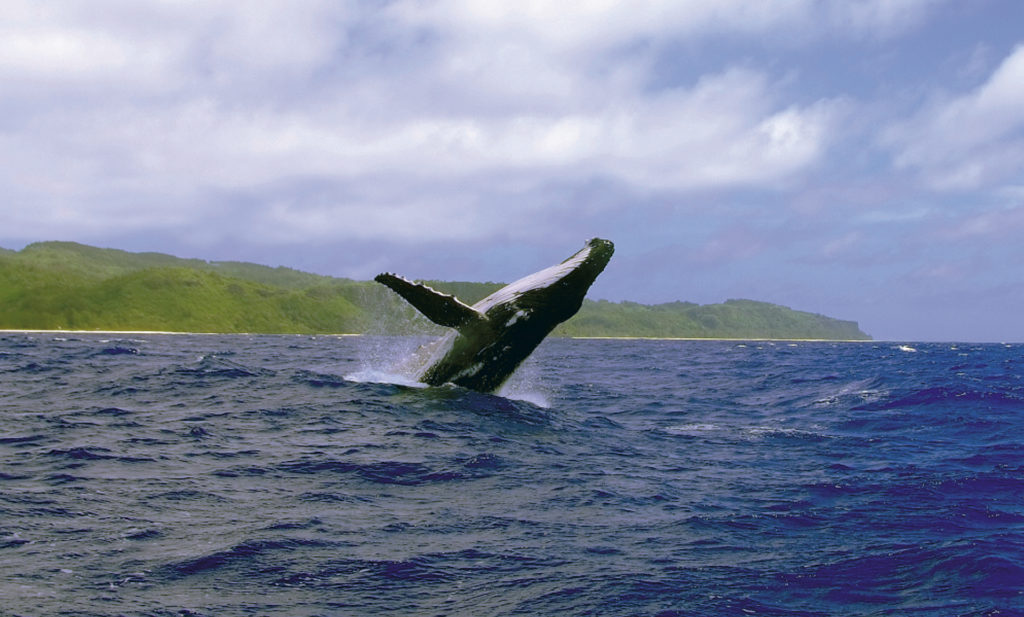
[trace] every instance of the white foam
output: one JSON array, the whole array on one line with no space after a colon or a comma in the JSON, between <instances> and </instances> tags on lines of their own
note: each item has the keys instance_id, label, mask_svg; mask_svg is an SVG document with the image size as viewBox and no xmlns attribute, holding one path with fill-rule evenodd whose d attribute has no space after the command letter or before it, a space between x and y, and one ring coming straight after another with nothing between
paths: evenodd
<instances>
[{"instance_id":1,"label":"white foam","mask_svg":"<svg viewBox=\"0 0 1024 617\"><path fill-rule=\"evenodd\" d=\"M719 430L720 426L710 423L694 423L668 427L663 430L667 433L677 435L693 435L703 433L711 432Z\"/></svg>"},{"instance_id":2,"label":"white foam","mask_svg":"<svg viewBox=\"0 0 1024 617\"><path fill-rule=\"evenodd\" d=\"M550 402L545 394L539 391L526 389L521 390L514 387L509 388L503 388L498 391L498 395L511 400L516 400L526 402L541 408L547 409L551 407Z\"/></svg>"},{"instance_id":3,"label":"white foam","mask_svg":"<svg viewBox=\"0 0 1024 617\"><path fill-rule=\"evenodd\" d=\"M375 369L363 369L344 376L345 380L361 383L376 383L400 385L410 387L423 388L428 387L423 383L415 380L406 375Z\"/></svg>"},{"instance_id":4,"label":"white foam","mask_svg":"<svg viewBox=\"0 0 1024 617\"><path fill-rule=\"evenodd\" d=\"M757 438L767 436L776 436L778 435L792 437L803 437L824 438L829 436L812 430L807 430L794 428L765 426L755 426L744 429L744 431L748 436Z\"/></svg>"}]
</instances>

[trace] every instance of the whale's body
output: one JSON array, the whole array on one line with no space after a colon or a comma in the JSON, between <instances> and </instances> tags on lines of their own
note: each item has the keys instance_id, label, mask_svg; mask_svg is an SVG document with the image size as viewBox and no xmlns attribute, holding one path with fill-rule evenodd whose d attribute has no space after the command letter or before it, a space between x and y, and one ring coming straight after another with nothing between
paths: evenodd
<instances>
[{"instance_id":1,"label":"whale's body","mask_svg":"<svg viewBox=\"0 0 1024 617\"><path fill-rule=\"evenodd\" d=\"M512 283L471 306L449 295L389 273L380 274L374 279L398 293L433 322L453 329L440 341L417 379L429 385L452 383L481 392L490 392L499 388L515 370L557 325L573 316L579 309L589 288L611 258L614 248L610 241L596 238L587 242L585 247L564 261Z\"/></svg>"}]
</instances>

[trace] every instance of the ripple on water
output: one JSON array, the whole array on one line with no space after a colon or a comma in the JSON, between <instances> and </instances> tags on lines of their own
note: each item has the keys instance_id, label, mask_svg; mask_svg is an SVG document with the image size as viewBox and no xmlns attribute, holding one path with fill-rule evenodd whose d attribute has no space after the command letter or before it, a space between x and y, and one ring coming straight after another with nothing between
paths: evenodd
<instances>
[{"instance_id":1,"label":"ripple on water","mask_svg":"<svg viewBox=\"0 0 1024 617\"><path fill-rule=\"evenodd\" d=\"M139 339L77 335L0 335L0 489L0 596L11 614L267 615L414 614L441 615L1023 615L1024 495L1024 383L1018 347L913 344L914 354L889 345L689 341L546 341L501 396L408 383L366 366L383 366L387 338L146 335ZM421 341L405 340L394 347L405 351Z\"/></svg>"}]
</instances>

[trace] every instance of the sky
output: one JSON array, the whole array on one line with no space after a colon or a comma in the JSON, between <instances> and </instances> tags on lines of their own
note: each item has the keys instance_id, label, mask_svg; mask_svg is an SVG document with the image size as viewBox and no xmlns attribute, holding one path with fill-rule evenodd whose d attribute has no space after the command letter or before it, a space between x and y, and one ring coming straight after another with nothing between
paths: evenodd
<instances>
[{"instance_id":1,"label":"sky","mask_svg":"<svg viewBox=\"0 0 1024 617\"><path fill-rule=\"evenodd\" d=\"M0 247L19 250L33 241L56 240L214 260L242 260L361 280L389 270L414 278L508 282L560 261L597 235L615 241L617 253L589 296L612 301L713 303L744 297L858 322L866 333L883 340L1020 342L1024 340L1024 2L1016 0L630 0L263 1L258 2L95 0L89 2L4 0L0 20Z\"/></svg>"}]
</instances>

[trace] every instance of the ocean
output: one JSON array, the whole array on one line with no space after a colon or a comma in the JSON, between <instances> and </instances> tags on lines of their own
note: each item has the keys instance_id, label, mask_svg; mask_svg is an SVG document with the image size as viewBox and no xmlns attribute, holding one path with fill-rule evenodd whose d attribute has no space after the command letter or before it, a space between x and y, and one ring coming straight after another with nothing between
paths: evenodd
<instances>
[{"instance_id":1,"label":"ocean","mask_svg":"<svg viewBox=\"0 0 1024 617\"><path fill-rule=\"evenodd\" d=\"M564 616L1024 616L1024 345L987 344L606 340L547 339L498 396L452 387L419 387L392 373L397 362L423 341L414 338L214 335L0 333L0 615L305 616L380 615L469 616L555 615Z\"/></svg>"}]
</instances>

